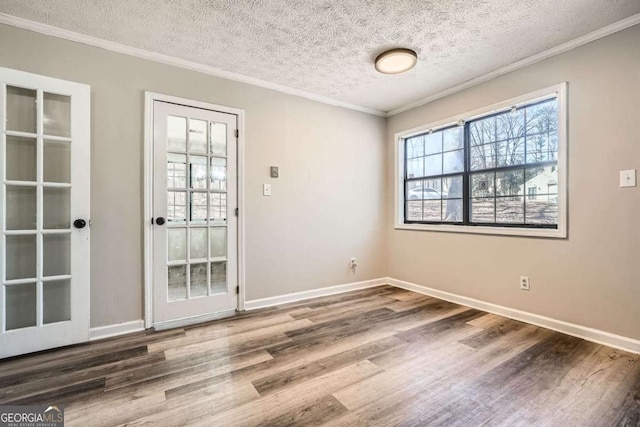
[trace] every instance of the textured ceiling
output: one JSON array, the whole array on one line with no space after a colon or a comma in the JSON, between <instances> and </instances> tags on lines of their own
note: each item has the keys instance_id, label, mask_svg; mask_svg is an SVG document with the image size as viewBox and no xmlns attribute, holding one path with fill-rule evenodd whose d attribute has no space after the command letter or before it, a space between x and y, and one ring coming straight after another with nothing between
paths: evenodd
<instances>
[{"instance_id":1,"label":"textured ceiling","mask_svg":"<svg viewBox=\"0 0 640 427\"><path fill-rule=\"evenodd\" d=\"M382 111L389 111L563 43L640 12L640 0L333 0L27 0L0 0L0 12L126 45L183 59ZM402 46L418 51L419 63L413 70L401 75L383 75L375 71L372 60L384 49Z\"/></svg>"}]
</instances>

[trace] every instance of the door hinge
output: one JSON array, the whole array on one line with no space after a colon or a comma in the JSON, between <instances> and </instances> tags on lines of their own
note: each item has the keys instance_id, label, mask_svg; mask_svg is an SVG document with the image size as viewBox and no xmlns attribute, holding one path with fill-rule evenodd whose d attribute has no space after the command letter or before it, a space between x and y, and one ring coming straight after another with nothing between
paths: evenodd
<instances>
[{"instance_id":1,"label":"door hinge","mask_svg":"<svg viewBox=\"0 0 640 427\"><path fill-rule=\"evenodd\" d=\"M240 289L239 286L236 286L236 294L239 294Z\"/></svg>"},{"instance_id":2,"label":"door hinge","mask_svg":"<svg viewBox=\"0 0 640 427\"><path fill-rule=\"evenodd\" d=\"M235 216L238 217L239 215L239 208L235 208Z\"/></svg>"},{"instance_id":3,"label":"door hinge","mask_svg":"<svg viewBox=\"0 0 640 427\"><path fill-rule=\"evenodd\" d=\"M236 128L235 133L236 138L239 138L239 129L237 129Z\"/></svg>"}]
</instances>

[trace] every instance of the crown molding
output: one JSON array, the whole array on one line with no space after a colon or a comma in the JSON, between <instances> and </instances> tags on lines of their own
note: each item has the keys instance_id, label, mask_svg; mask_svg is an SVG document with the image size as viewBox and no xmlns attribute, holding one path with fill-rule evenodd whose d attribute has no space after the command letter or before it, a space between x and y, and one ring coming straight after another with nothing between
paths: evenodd
<instances>
[{"instance_id":1,"label":"crown molding","mask_svg":"<svg viewBox=\"0 0 640 427\"><path fill-rule=\"evenodd\" d=\"M52 26L3 13L0 13L0 23L46 35L79 43L107 50L173 66L210 75L255 86L264 88L326 104L383 117L387 116L385 112L375 109L349 103L339 100L283 85L224 70L206 65L166 55L128 46L107 40L86 35Z\"/></svg>"},{"instance_id":2,"label":"crown molding","mask_svg":"<svg viewBox=\"0 0 640 427\"><path fill-rule=\"evenodd\" d=\"M639 13L577 38L536 54L467 81L460 84L387 112L386 117L390 117L413 109L426 104L472 87L544 60L599 39L631 27L640 23L640 13Z\"/></svg>"},{"instance_id":3,"label":"crown molding","mask_svg":"<svg viewBox=\"0 0 640 427\"><path fill-rule=\"evenodd\" d=\"M391 117L472 87L533 64L636 25L640 24L640 13L636 14L617 22L572 40L472 79L387 112L349 103L302 90L201 64L195 62L124 45L106 40L82 34L7 14L0 12L0 23L50 36L72 41L99 48L214 76L276 91L326 104L362 112L382 117Z\"/></svg>"}]
</instances>

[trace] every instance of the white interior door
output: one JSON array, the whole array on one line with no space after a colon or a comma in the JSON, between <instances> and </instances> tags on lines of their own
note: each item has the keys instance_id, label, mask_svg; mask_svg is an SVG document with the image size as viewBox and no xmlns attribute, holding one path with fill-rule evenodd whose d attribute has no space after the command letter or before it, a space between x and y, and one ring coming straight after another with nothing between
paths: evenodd
<instances>
[{"instance_id":1,"label":"white interior door","mask_svg":"<svg viewBox=\"0 0 640 427\"><path fill-rule=\"evenodd\" d=\"M155 101L154 107L153 239L153 307L154 325L158 326L165 322L201 317L237 308L237 192L237 115Z\"/></svg>"},{"instance_id":2,"label":"white interior door","mask_svg":"<svg viewBox=\"0 0 640 427\"><path fill-rule=\"evenodd\" d=\"M0 189L2 235L0 241L0 278L2 282L0 293L0 358L81 342L88 340L90 291L89 284L90 143L90 90L88 86L4 68L0 68L0 173L2 181Z\"/></svg>"}]
</instances>

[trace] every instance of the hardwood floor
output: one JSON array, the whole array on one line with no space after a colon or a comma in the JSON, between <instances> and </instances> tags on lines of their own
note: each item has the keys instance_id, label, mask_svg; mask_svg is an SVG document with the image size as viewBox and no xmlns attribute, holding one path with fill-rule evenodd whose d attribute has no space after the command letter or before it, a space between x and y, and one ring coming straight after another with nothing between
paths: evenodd
<instances>
[{"instance_id":1,"label":"hardwood floor","mask_svg":"<svg viewBox=\"0 0 640 427\"><path fill-rule=\"evenodd\" d=\"M133 425L174 426L286 426L290 425L461 426L491 425L520 426L640 426L640 367L639 356L487 313L387 286L252 311L227 319L191 327L160 332L146 332L0 361L0 404L64 404L66 426Z\"/></svg>"}]
</instances>

